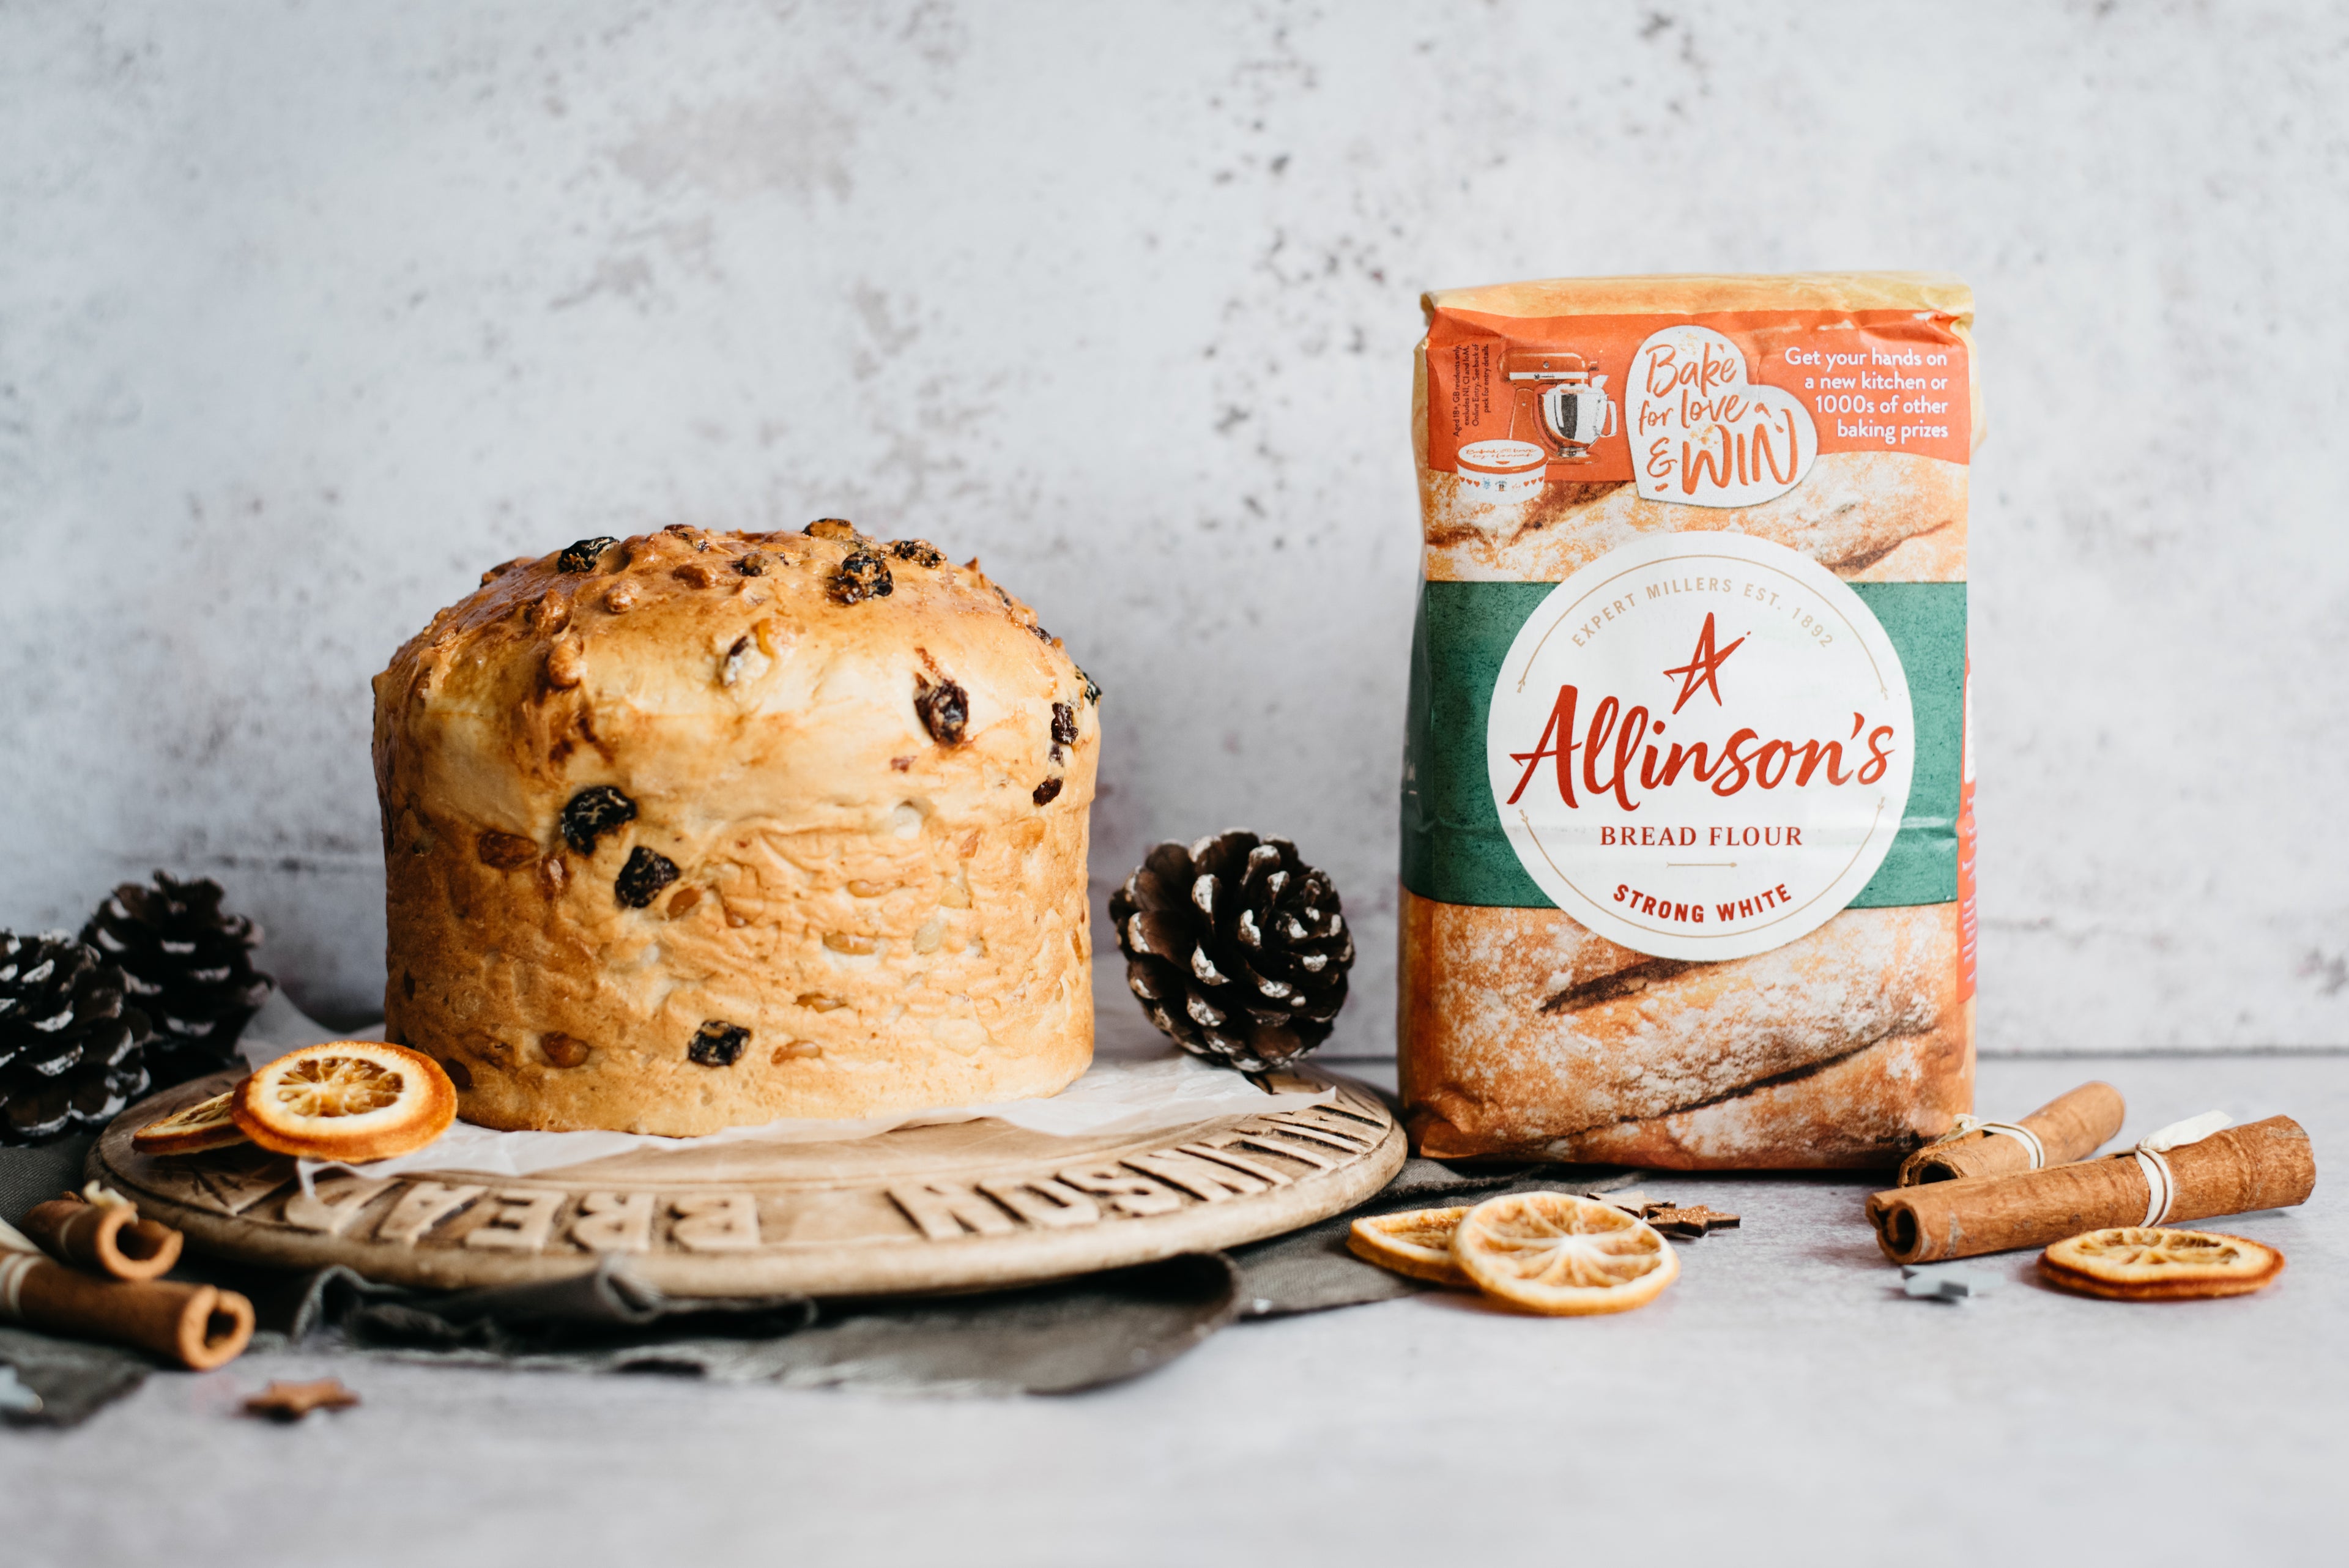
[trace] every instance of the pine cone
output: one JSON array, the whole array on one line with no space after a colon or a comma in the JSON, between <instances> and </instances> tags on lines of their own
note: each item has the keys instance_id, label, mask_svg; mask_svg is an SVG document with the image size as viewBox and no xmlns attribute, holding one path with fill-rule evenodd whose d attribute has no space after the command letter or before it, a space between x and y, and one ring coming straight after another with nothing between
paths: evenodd
<instances>
[{"instance_id":1,"label":"pine cone","mask_svg":"<svg viewBox=\"0 0 2349 1568\"><path fill-rule=\"evenodd\" d=\"M1324 874L1304 865L1292 844L1235 829L1185 846L1173 842L1158 845L1111 899L1110 912L1129 966L1129 984L1157 1027L1195 1054L1223 1061L1245 1072L1260 1073L1294 1061L1325 1041L1347 996L1347 974L1355 956L1338 896Z\"/></svg>"},{"instance_id":2,"label":"pine cone","mask_svg":"<svg viewBox=\"0 0 2349 1568\"><path fill-rule=\"evenodd\" d=\"M125 1003L125 974L94 950L60 931L30 938L0 931L0 1142L30 1143L79 1127L100 1127L149 1086L140 1050L150 1033L145 1013Z\"/></svg>"},{"instance_id":3,"label":"pine cone","mask_svg":"<svg viewBox=\"0 0 2349 1568\"><path fill-rule=\"evenodd\" d=\"M159 870L151 887L124 883L98 909L80 937L121 968L130 996L150 1016L156 1033L147 1051L147 1065L155 1085L164 1088L229 1066L240 1033L274 983L254 969L250 954L261 937L251 919L221 912L222 887L209 878L180 881Z\"/></svg>"}]
</instances>

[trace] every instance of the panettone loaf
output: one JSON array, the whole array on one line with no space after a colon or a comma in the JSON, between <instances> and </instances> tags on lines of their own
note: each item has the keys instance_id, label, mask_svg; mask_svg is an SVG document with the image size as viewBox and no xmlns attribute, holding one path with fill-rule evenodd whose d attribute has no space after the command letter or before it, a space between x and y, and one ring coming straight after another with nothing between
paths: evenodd
<instances>
[{"instance_id":1,"label":"panettone loaf","mask_svg":"<svg viewBox=\"0 0 2349 1568\"><path fill-rule=\"evenodd\" d=\"M1024 605L919 540L884 544L829 519L801 534L722 534L679 526L623 542L599 538L491 570L479 591L437 616L376 680L375 757L388 860L388 1037L431 1054L450 1069L467 1120L502 1128L607 1128L683 1136L789 1116L843 1117L1053 1094L1085 1070L1092 1044L1085 847L1098 745L1097 690Z\"/></svg>"}]
</instances>

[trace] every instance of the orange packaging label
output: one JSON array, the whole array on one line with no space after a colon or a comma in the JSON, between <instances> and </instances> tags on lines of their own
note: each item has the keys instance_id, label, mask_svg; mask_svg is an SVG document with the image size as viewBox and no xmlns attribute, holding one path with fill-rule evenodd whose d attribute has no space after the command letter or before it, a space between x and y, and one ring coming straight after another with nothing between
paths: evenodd
<instances>
[{"instance_id":1,"label":"orange packaging label","mask_svg":"<svg viewBox=\"0 0 2349 1568\"><path fill-rule=\"evenodd\" d=\"M1634 483L1645 498L1700 506L1755 505L1794 489L1820 453L1886 450L1967 463L1971 443L1968 352L1946 317L1920 311L1752 312L1689 316L1590 316L1527 319L1444 308L1436 311L1427 334L1428 466L1503 485L1538 470L1548 483Z\"/></svg>"}]
</instances>

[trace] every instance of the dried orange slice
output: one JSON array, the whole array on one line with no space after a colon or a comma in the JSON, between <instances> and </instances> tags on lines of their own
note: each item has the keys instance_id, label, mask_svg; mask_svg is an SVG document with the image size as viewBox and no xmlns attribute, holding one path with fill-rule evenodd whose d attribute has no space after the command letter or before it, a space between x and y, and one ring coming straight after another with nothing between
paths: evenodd
<instances>
[{"instance_id":1,"label":"dried orange slice","mask_svg":"<svg viewBox=\"0 0 2349 1568\"><path fill-rule=\"evenodd\" d=\"M1361 1258L1409 1277L1464 1288L1472 1283L1452 1257L1452 1241L1458 1224L1469 1211L1465 1206L1402 1211L1353 1220L1348 1241L1349 1249Z\"/></svg>"},{"instance_id":2,"label":"dried orange slice","mask_svg":"<svg viewBox=\"0 0 2349 1568\"><path fill-rule=\"evenodd\" d=\"M2160 1228L2113 1228L2088 1232L2056 1242L2043 1252L2038 1265L2043 1277L2064 1289L2115 1300L2185 1300L2243 1294L2263 1288L2279 1275L2286 1262L2280 1251L2249 1240L2222 1233Z\"/></svg>"},{"instance_id":3,"label":"dried orange slice","mask_svg":"<svg viewBox=\"0 0 2349 1568\"><path fill-rule=\"evenodd\" d=\"M449 1076L434 1060L408 1047L371 1041L341 1041L303 1047L258 1069L233 1090L232 1113L236 1125L252 1141L275 1152L317 1159L363 1161L411 1152L438 1137L454 1120L457 1096Z\"/></svg>"},{"instance_id":4,"label":"dried orange slice","mask_svg":"<svg viewBox=\"0 0 2349 1568\"><path fill-rule=\"evenodd\" d=\"M193 1103L144 1126L132 1134L132 1146L137 1152L153 1156L187 1155L243 1143L247 1137L235 1124L231 1112L232 1090Z\"/></svg>"},{"instance_id":5,"label":"dried orange slice","mask_svg":"<svg viewBox=\"0 0 2349 1568\"><path fill-rule=\"evenodd\" d=\"M1584 1315L1627 1311L1648 1303L1678 1277L1678 1258L1663 1237L1643 1221L1599 1200L1557 1192L1539 1191L1495 1198L1475 1206L1462 1219L1453 1237L1454 1258L1469 1280L1486 1293L1535 1312L1555 1315Z\"/></svg>"}]
</instances>

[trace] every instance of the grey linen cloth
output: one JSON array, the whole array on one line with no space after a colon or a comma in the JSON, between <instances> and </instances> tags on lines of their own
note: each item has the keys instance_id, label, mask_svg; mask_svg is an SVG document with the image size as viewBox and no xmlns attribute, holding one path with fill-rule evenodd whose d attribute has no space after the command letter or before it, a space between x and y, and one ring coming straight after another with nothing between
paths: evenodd
<instances>
[{"instance_id":1,"label":"grey linen cloth","mask_svg":"<svg viewBox=\"0 0 2349 1568\"><path fill-rule=\"evenodd\" d=\"M0 1325L0 1367L14 1372L15 1387L0 1386L0 1415L9 1426L73 1426L140 1386L155 1365L140 1352L123 1347L58 1338L11 1325Z\"/></svg>"},{"instance_id":2,"label":"grey linen cloth","mask_svg":"<svg viewBox=\"0 0 2349 1568\"><path fill-rule=\"evenodd\" d=\"M1164 1364L1229 1324L1394 1299L1435 1287L1363 1262L1345 1248L1350 1221L1361 1216L1542 1189L1590 1193L1629 1184L1634 1171L1519 1165L1459 1168L1413 1158L1381 1192L1347 1213L1262 1242L1015 1290L886 1301L815 1303L797 1296L713 1299L668 1297L613 1259L567 1280L460 1293L422 1292L373 1282L343 1267L289 1276L192 1258L171 1277L208 1280L252 1296L263 1327L254 1349L294 1343L446 1364L588 1371L673 1371L724 1380L950 1394L1072 1393L1140 1375ZM137 1386L153 1365L135 1352L0 1327L0 1358L41 1401L39 1411L10 1411L10 1421L71 1425ZM76 1185L88 1138L36 1148L0 1150L0 1214L13 1220L34 1203Z\"/></svg>"},{"instance_id":3,"label":"grey linen cloth","mask_svg":"<svg viewBox=\"0 0 2349 1568\"><path fill-rule=\"evenodd\" d=\"M1237 1272L1220 1255L1189 1255L1040 1286L974 1294L874 1302L813 1302L796 1296L716 1300L669 1297L631 1274L618 1259L569 1280L456 1293L414 1292L371 1282L341 1267L309 1275L288 1324L291 1338L306 1342L331 1324L347 1346L417 1361L595 1371L680 1371L724 1380L970 1394L1070 1393L1133 1376L1164 1365L1233 1320L1237 1305Z\"/></svg>"},{"instance_id":4,"label":"grey linen cloth","mask_svg":"<svg viewBox=\"0 0 2349 1568\"><path fill-rule=\"evenodd\" d=\"M97 1139L95 1133L65 1137L46 1144L29 1147L0 1147L0 1218L15 1225L33 1206L67 1192L79 1192L85 1185L84 1170L88 1157Z\"/></svg>"}]
</instances>

